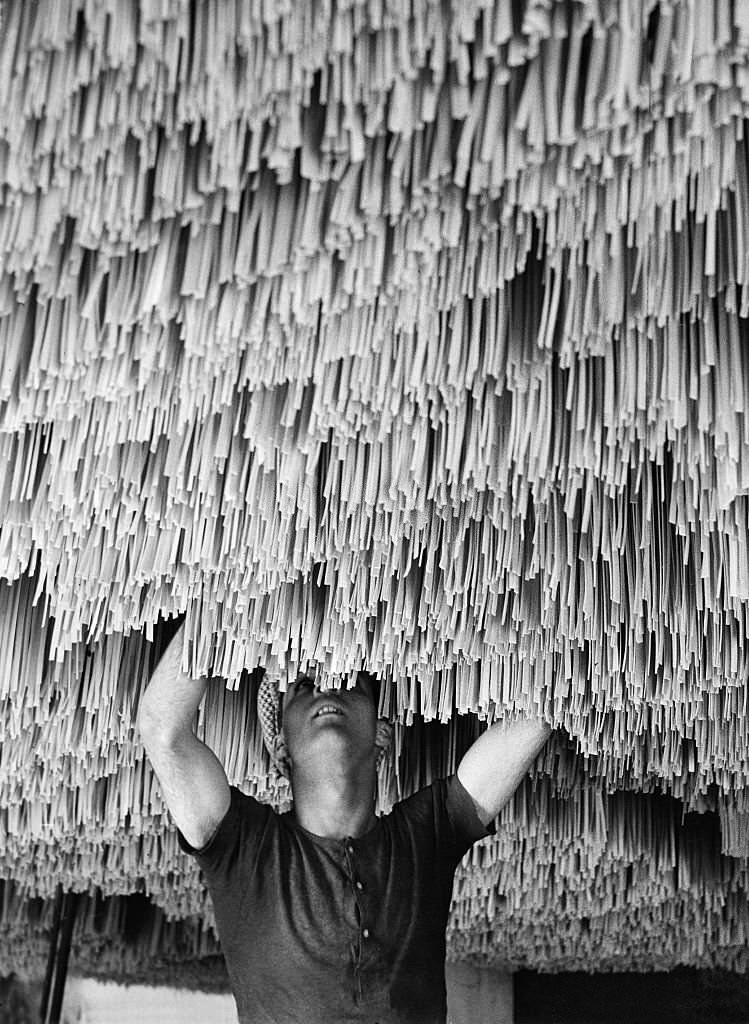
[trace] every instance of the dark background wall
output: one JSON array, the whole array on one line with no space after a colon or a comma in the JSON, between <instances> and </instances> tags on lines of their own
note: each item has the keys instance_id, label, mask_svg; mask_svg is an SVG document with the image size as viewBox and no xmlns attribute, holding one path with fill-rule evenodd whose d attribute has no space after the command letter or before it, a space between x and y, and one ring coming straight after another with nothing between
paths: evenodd
<instances>
[{"instance_id":1,"label":"dark background wall","mask_svg":"<svg viewBox=\"0 0 749 1024\"><path fill-rule=\"evenodd\" d=\"M671 972L644 974L595 974L573 973L547 975L521 970L515 976L515 1024L749 1024L749 975L681 969Z\"/></svg>"}]
</instances>

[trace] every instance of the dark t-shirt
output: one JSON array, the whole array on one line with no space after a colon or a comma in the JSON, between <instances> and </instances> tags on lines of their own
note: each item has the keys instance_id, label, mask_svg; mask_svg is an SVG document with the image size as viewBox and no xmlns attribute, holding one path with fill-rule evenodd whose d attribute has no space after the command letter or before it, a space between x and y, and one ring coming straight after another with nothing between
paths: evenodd
<instances>
[{"instance_id":1,"label":"dark t-shirt","mask_svg":"<svg viewBox=\"0 0 749 1024\"><path fill-rule=\"evenodd\" d=\"M439 780L400 803L361 837L338 840L316 836L299 826L291 813L281 814L232 787L230 808L211 841L197 851L178 833L181 848L195 856L205 876L241 1024L444 1024L446 1013L444 969L446 929L454 871L471 844L494 830L483 826L465 789L456 776Z\"/></svg>"}]
</instances>

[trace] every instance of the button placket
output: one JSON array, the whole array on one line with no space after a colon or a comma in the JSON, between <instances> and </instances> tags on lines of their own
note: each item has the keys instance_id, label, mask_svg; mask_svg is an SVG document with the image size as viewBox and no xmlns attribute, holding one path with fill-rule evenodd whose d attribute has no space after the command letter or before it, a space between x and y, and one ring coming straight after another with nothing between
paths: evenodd
<instances>
[{"instance_id":1,"label":"button placket","mask_svg":"<svg viewBox=\"0 0 749 1024\"><path fill-rule=\"evenodd\" d=\"M358 923L358 934L355 946L356 951L353 961L354 971L359 998L363 998L363 988L362 975L364 952L364 943L370 939L371 932L363 920L364 908L359 897L364 893L364 885L362 880L356 877L357 873L355 857L355 849L352 842L346 838L344 842L344 851L346 864L356 907Z\"/></svg>"},{"instance_id":2,"label":"button placket","mask_svg":"<svg viewBox=\"0 0 749 1024\"><path fill-rule=\"evenodd\" d=\"M356 905L359 912L360 920L364 912L364 908L359 897L364 893L364 885L361 879L356 877L357 875L356 865L352 856L348 854L347 861L350 881L352 885L353 892Z\"/></svg>"}]
</instances>

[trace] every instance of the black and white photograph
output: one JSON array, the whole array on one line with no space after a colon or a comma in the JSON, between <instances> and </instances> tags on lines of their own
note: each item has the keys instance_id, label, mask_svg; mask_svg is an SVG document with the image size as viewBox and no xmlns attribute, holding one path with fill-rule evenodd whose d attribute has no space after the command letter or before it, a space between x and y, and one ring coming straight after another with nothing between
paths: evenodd
<instances>
[{"instance_id":1,"label":"black and white photograph","mask_svg":"<svg viewBox=\"0 0 749 1024\"><path fill-rule=\"evenodd\" d=\"M749 0L0 0L0 1024L749 1024Z\"/></svg>"}]
</instances>

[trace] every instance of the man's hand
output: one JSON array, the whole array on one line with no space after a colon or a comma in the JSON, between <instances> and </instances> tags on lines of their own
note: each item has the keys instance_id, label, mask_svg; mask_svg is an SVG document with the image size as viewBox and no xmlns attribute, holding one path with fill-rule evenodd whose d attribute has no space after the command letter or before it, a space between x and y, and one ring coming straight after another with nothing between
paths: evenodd
<instances>
[{"instance_id":1,"label":"man's hand","mask_svg":"<svg viewBox=\"0 0 749 1024\"><path fill-rule=\"evenodd\" d=\"M473 800L480 820L486 825L493 820L518 787L548 739L552 728L541 719L530 718L508 723L500 722L493 725L477 739L464 756L457 770L458 778Z\"/></svg>"}]
</instances>

